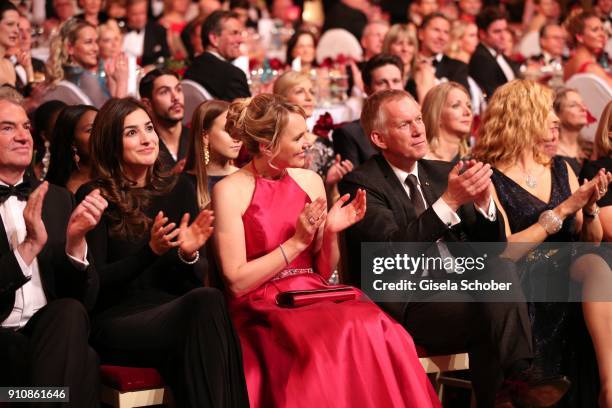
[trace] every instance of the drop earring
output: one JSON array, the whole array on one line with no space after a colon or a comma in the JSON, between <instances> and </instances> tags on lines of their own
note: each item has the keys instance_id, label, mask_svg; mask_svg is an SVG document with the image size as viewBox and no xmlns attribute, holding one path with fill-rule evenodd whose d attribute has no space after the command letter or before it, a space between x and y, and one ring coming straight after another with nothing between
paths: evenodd
<instances>
[{"instance_id":1,"label":"drop earring","mask_svg":"<svg viewBox=\"0 0 612 408\"><path fill-rule=\"evenodd\" d=\"M210 154L208 146L208 143L205 142L204 145L203 153L204 163L206 165L208 165L210 161Z\"/></svg>"}]
</instances>

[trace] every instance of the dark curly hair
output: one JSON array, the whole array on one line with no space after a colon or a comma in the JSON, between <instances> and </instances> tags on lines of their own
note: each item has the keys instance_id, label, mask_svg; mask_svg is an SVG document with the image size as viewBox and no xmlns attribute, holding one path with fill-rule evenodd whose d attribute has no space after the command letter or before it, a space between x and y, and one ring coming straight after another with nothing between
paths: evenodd
<instances>
[{"instance_id":1,"label":"dark curly hair","mask_svg":"<svg viewBox=\"0 0 612 408\"><path fill-rule=\"evenodd\" d=\"M149 206L152 196L162 195L170 191L176 182L176 177L166 170L158 158L149 170L144 188L137 188L135 181L129 179L124 170L122 161L123 153L123 132L125 118L131 113L140 109L147 113L146 107L140 102L132 98L114 98L106 102L100 110L94 122L90 140L90 149L92 168L92 178L109 204L106 214L110 221L110 236L126 239L139 239L146 235L150 228L152 221L143 211Z\"/></svg>"}]
</instances>

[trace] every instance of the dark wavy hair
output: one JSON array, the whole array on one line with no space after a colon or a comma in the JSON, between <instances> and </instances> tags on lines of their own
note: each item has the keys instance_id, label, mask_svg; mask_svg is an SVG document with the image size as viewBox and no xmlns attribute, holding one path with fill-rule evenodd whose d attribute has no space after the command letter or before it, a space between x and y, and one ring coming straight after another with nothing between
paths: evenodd
<instances>
[{"instance_id":1,"label":"dark wavy hair","mask_svg":"<svg viewBox=\"0 0 612 408\"><path fill-rule=\"evenodd\" d=\"M58 115L51 138L50 153L50 163L46 179L50 183L65 187L73 172L77 170L77 166L74 160L74 155L73 148L75 140L75 133L76 127L79 121L84 114L89 111L99 111L95 107L87 105L75 105L63 108Z\"/></svg>"},{"instance_id":2,"label":"dark wavy hair","mask_svg":"<svg viewBox=\"0 0 612 408\"><path fill-rule=\"evenodd\" d=\"M162 195L170 191L176 182L176 177L166 171L158 158L148 171L147 178L144 188L136 188L136 182L129 179L124 170L122 161L123 153L123 134L125 118L130 114L140 109L148 115L146 107L134 98L109 99L101 108L94 122L90 142L90 149L92 172L92 178L109 204L106 214L110 221L110 236L126 239L140 239L148 233L153 220L143 212L149 205L153 196Z\"/></svg>"}]
</instances>

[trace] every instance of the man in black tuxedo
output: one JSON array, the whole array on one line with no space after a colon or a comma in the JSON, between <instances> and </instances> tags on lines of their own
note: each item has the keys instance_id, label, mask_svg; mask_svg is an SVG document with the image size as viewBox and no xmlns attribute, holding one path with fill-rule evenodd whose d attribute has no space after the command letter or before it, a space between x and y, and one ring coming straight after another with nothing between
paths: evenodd
<instances>
[{"instance_id":1,"label":"man in black tuxedo","mask_svg":"<svg viewBox=\"0 0 612 408\"><path fill-rule=\"evenodd\" d=\"M98 191L94 192L72 212L73 198L67 190L47 183L41 183L26 174L32 156L33 146L29 121L25 111L17 102L6 97L0 97L0 240L0 369L0 383L4 386L69 386L70 407L98 407L98 357L88 344L89 323L86 308L93 306L98 292L97 275L86 259L87 247L85 236L98 222L107 204Z\"/></svg>"},{"instance_id":2,"label":"man in black tuxedo","mask_svg":"<svg viewBox=\"0 0 612 408\"><path fill-rule=\"evenodd\" d=\"M541 53L528 58L530 62L535 62L547 66L556 66L561 69L563 65L567 60L567 57L563 55L566 45L566 33L563 27L562 27L556 23L548 23L543 25L539 32L539 42Z\"/></svg>"},{"instance_id":3,"label":"man in black tuxedo","mask_svg":"<svg viewBox=\"0 0 612 408\"><path fill-rule=\"evenodd\" d=\"M232 11L218 10L206 18L202 25L201 37L205 52L196 58L186 72L184 78L198 82L215 98L231 102L237 98L250 97L250 92L245 73L230 62L240 56L240 47L243 41L242 35L243 27L239 20L239 16Z\"/></svg>"},{"instance_id":4,"label":"man in black tuxedo","mask_svg":"<svg viewBox=\"0 0 612 408\"><path fill-rule=\"evenodd\" d=\"M386 54L378 54L367 61L364 66L362 74L365 90L369 95L381 90L394 89L402 89L402 81L403 64L399 57ZM340 154L342 158L351 161L355 167L360 165L376 153L376 149L374 148L365 134L359 120L355 120L335 129L332 135L334 150L336 154Z\"/></svg>"},{"instance_id":5,"label":"man in black tuxedo","mask_svg":"<svg viewBox=\"0 0 612 408\"><path fill-rule=\"evenodd\" d=\"M360 119L371 141L381 153L372 157L360 167L345 176L339 185L340 193L354 195L358 188L367 192L367 209L364 219L347 230L345 236L349 253L349 267L352 283L359 285L361 268L360 246L365 242L439 242L432 246L439 257L445 242L471 241L488 242L505 239L503 220L499 217L491 196L491 166L472 161L455 165L443 162L422 160L429 150L419 105L406 91L380 91L367 99ZM532 357L530 324L525 303L490 302L478 303L474 294L462 292L416 296L411 302L379 304L409 331L415 342L434 354L447 354L469 351L473 387L479 406L493 407L504 374L510 380L507 385L522 382L526 386L512 392L512 397L535 404L542 389L525 376ZM519 287L518 277L512 263L498 258L495 262L494 278L504 282L513 282L513 287ZM560 384L556 400L562 397L564 384ZM430 276L436 277L435 272L448 276L446 271L430 271Z\"/></svg>"},{"instance_id":6,"label":"man in black tuxedo","mask_svg":"<svg viewBox=\"0 0 612 408\"><path fill-rule=\"evenodd\" d=\"M506 13L498 7L494 6L490 6L483 9L476 19L476 23L478 27L480 42L470 60L469 65L469 75L476 81L487 97L491 97L496 88L519 77L519 64L506 58L503 53L504 45L504 37L505 33L508 29Z\"/></svg>"},{"instance_id":7,"label":"man in black tuxedo","mask_svg":"<svg viewBox=\"0 0 612 408\"><path fill-rule=\"evenodd\" d=\"M126 32L123 39L123 48L126 53L135 57L140 60L140 65L144 66L149 65L156 65L161 63L170 56L170 51L167 42L167 38L166 29L155 21L149 21L147 16L148 4L148 0L128 0L126 7Z\"/></svg>"},{"instance_id":8,"label":"man in black tuxedo","mask_svg":"<svg viewBox=\"0 0 612 408\"><path fill-rule=\"evenodd\" d=\"M419 53L416 57L419 64L432 64L435 71L435 77L440 81L452 81L460 83L469 91L468 76L468 68L466 64L458 60L446 56L444 52L448 45L450 38L450 33L451 23L443 13L435 12L426 16L418 30L419 47L420 45ZM417 84L412 77L406 85L406 90L412 94L416 99L421 100L424 98L429 89L419 89Z\"/></svg>"}]
</instances>

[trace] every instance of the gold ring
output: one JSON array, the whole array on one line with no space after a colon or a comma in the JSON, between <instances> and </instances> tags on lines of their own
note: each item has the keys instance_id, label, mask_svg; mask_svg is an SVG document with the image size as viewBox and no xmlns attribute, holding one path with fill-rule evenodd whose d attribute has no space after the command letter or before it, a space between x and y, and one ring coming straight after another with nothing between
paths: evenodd
<instances>
[{"instance_id":1,"label":"gold ring","mask_svg":"<svg viewBox=\"0 0 612 408\"><path fill-rule=\"evenodd\" d=\"M314 217L310 217L309 216L308 221L311 225L314 225L316 223L316 219L315 221Z\"/></svg>"}]
</instances>

